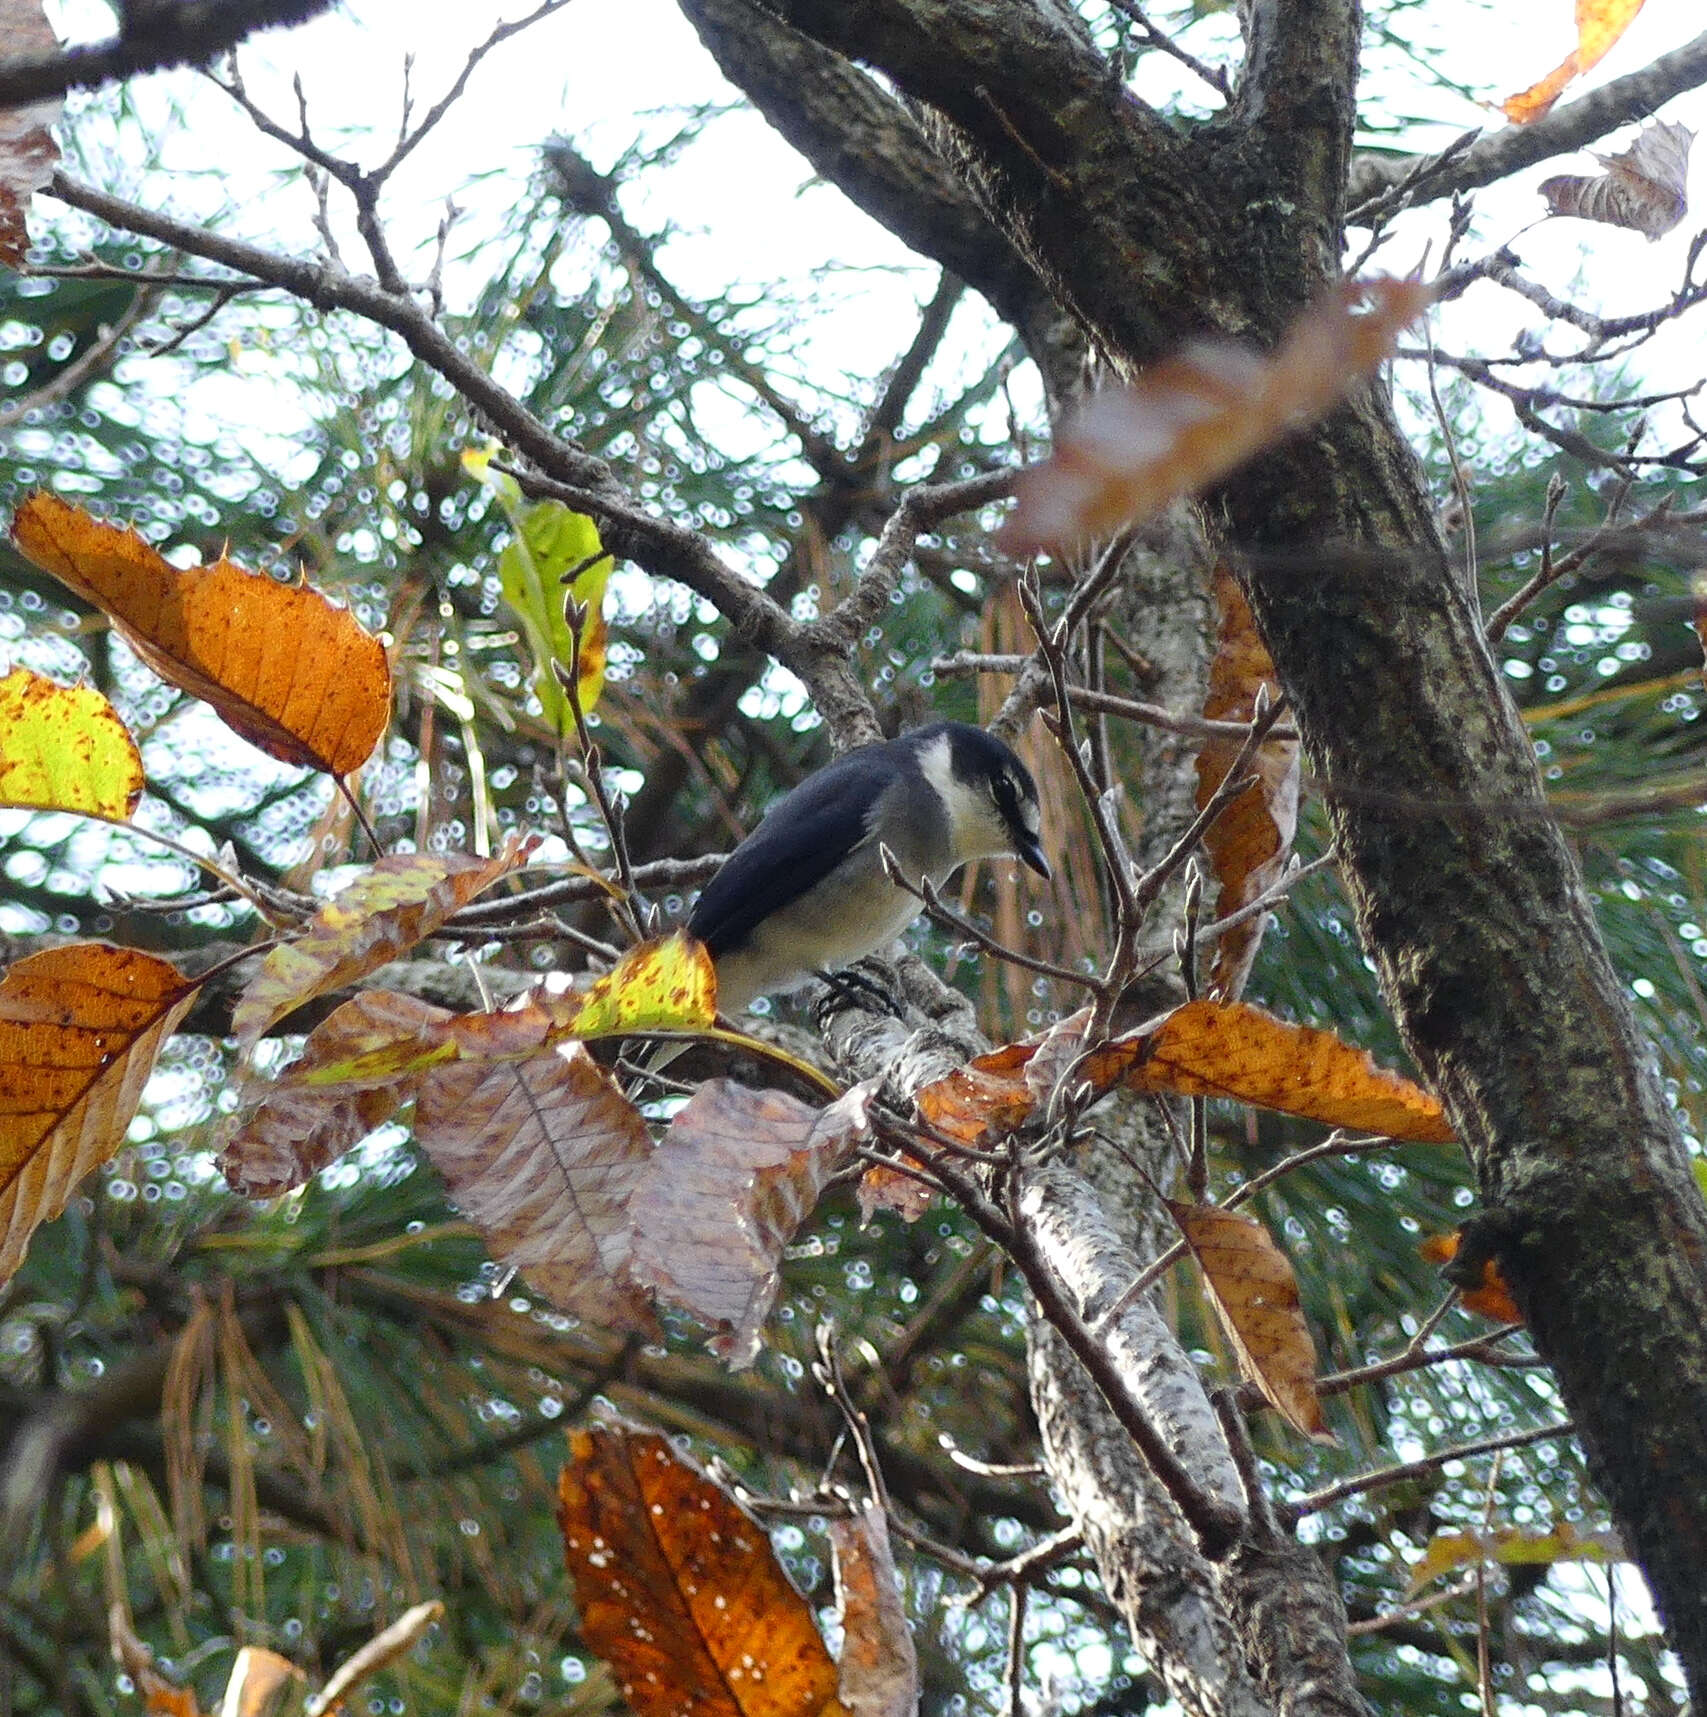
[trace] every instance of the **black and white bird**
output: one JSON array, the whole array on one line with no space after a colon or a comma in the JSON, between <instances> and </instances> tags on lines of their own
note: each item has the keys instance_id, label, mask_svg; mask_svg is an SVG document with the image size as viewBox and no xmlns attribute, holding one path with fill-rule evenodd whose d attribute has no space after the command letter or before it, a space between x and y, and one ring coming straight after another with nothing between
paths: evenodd
<instances>
[{"instance_id":1,"label":"black and white bird","mask_svg":"<svg viewBox=\"0 0 1707 1717\"><path fill-rule=\"evenodd\" d=\"M736 848L705 888L687 920L688 931L707 946L716 964L719 1012L732 1016L760 995L787 990L885 948L923 910L919 898L896 884L885 870L880 850L887 848L904 878L941 887L961 864L979 857L1013 853L1047 880L1051 872L1041 847L1038 797L1032 775L1011 748L979 727L957 722L938 722L845 754L808 777L771 808L755 831Z\"/></svg>"}]
</instances>

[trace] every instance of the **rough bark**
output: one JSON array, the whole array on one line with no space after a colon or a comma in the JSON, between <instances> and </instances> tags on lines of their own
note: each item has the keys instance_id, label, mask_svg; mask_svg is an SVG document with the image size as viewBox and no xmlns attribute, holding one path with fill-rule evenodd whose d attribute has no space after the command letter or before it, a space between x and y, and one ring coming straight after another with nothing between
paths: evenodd
<instances>
[{"instance_id":1,"label":"rough bark","mask_svg":"<svg viewBox=\"0 0 1707 1717\"><path fill-rule=\"evenodd\" d=\"M1248 552L1248 588L1326 795L1362 933L1401 1031L1472 1151L1489 1214L1482 1232L1510 1274L1627 1540L1646 1571L1699 1703L1707 1688L1707 1215L1571 860L1542 799L1529 745L1442 555L1418 467L1381 398L1372 395L1240 473L1213 507L1230 539ZM778 0L769 10L797 31L880 70L910 99L970 190L1113 363L1135 368L1205 328L1268 342L1338 268L1360 10L1348 0L1259 0L1251 9L1251 51L1232 111L1189 136L1132 99L1062 14L1033 0Z\"/></svg>"}]
</instances>

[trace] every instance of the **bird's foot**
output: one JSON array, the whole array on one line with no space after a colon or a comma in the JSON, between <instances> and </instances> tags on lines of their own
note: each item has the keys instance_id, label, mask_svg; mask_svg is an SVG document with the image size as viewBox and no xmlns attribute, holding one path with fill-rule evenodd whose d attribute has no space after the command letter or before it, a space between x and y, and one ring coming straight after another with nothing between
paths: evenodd
<instances>
[{"instance_id":1,"label":"bird's foot","mask_svg":"<svg viewBox=\"0 0 1707 1717\"><path fill-rule=\"evenodd\" d=\"M906 1018L905 1005L896 988L893 972L878 961L866 960L833 972L820 970L816 974L826 986L814 1000L814 1016L821 1032L836 1014L854 1008L885 1013L899 1020Z\"/></svg>"}]
</instances>

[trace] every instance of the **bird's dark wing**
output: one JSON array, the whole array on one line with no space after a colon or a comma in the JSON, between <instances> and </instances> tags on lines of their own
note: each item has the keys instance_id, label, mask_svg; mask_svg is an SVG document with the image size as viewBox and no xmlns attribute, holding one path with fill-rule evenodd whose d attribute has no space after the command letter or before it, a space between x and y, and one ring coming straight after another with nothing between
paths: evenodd
<instances>
[{"instance_id":1,"label":"bird's dark wing","mask_svg":"<svg viewBox=\"0 0 1707 1717\"><path fill-rule=\"evenodd\" d=\"M826 878L868 835L868 818L874 804L871 770L856 752L815 772L774 806L754 832L738 846L702 892L686 923L689 932L707 945L714 957L741 946L759 923L788 905Z\"/></svg>"}]
</instances>

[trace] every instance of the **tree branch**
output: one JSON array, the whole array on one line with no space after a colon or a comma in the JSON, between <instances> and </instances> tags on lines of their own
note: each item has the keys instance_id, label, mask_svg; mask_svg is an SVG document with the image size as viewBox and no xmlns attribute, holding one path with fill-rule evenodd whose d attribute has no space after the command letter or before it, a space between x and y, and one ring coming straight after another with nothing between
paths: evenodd
<instances>
[{"instance_id":1,"label":"tree branch","mask_svg":"<svg viewBox=\"0 0 1707 1717\"><path fill-rule=\"evenodd\" d=\"M1580 149L1626 124L1651 115L1676 96L1707 82L1707 37L1705 33L1640 70L1617 79L1527 125L1511 125L1489 135L1420 180L1411 193L1411 203L1431 201L1493 183L1537 162ZM1351 167L1349 194L1353 205L1368 201L1402 182L1423 157L1358 157Z\"/></svg>"},{"instance_id":2,"label":"tree branch","mask_svg":"<svg viewBox=\"0 0 1707 1717\"><path fill-rule=\"evenodd\" d=\"M165 4L118 9L125 25L118 36L55 54L0 60L0 108L19 106L68 91L181 64L206 62L259 30L300 24L329 8L332 0L171 0Z\"/></svg>"}]
</instances>

